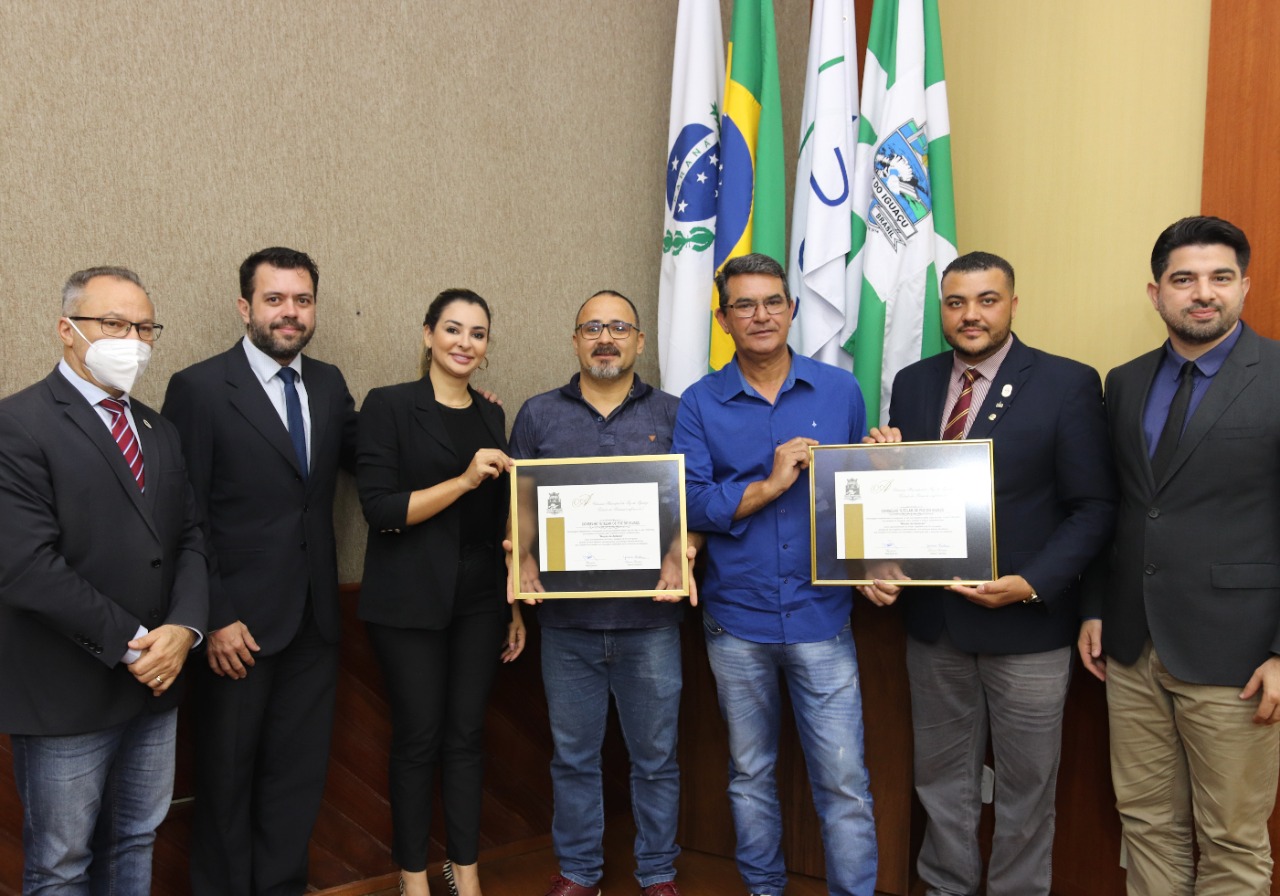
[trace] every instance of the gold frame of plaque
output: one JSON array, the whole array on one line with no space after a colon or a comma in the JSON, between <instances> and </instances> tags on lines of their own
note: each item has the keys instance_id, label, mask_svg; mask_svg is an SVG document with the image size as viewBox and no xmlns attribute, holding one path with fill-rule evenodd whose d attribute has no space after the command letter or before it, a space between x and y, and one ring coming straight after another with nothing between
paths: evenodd
<instances>
[{"instance_id":1,"label":"gold frame of plaque","mask_svg":"<svg viewBox=\"0 0 1280 896\"><path fill-rule=\"evenodd\" d=\"M519 576L514 577L513 590L517 600L562 598L688 596L690 579L684 461L683 454L621 456L516 460L510 479L513 562L519 564L526 554L534 559L544 591L525 592ZM677 536L679 540L682 588L656 590L662 560ZM634 524L635 503L655 502L657 534ZM600 542L601 558L589 550L568 544L570 528L587 540ZM654 566L593 566L625 553L627 562L647 563L656 559ZM522 551L522 540L532 523L535 534ZM608 504L610 494L617 499L616 506ZM651 556L655 541L659 549L656 557ZM635 496L629 505L623 495ZM650 587L640 587L647 577ZM547 552L542 550L545 535Z\"/></svg>"},{"instance_id":2,"label":"gold frame of plaque","mask_svg":"<svg viewBox=\"0 0 1280 896\"><path fill-rule=\"evenodd\" d=\"M988 439L812 446L809 451L811 576L815 585L866 585L877 579L900 585L977 585L995 578L997 568L994 505L993 442Z\"/></svg>"}]
</instances>

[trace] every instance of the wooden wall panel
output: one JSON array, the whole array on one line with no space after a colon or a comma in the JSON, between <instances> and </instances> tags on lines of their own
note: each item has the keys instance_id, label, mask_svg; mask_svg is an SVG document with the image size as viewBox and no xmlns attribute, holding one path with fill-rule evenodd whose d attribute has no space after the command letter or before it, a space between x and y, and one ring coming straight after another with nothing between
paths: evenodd
<instances>
[{"instance_id":1,"label":"wooden wall panel","mask_svg":"<svg viewBox=\"0 0 1280 896\"><path fill-rule=\"evenodd\" d=\"M1212 9L1202 191L1202 212L1226 218L1245 230L1252 245L1253 259L1248 273L1252 282L1244 317L1254 328L1273 338L1280 338L1280 181L1280 82L1274 57L1280 42L1280 5L1272 0L1214 0Z\"/></svg>"}]
</instances>

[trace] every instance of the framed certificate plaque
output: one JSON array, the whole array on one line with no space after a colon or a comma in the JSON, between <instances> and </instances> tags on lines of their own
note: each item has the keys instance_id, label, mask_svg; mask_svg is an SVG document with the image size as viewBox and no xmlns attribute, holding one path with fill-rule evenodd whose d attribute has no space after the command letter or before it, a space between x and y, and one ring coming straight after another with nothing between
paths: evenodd
<instances>
[{"instance_id":1,"label":"framed certificate plaque","mask_svg":"<svg viewBox=\"0 0 1280 896\"><path fill-rule=\"evenodd\" d=\"M974 585L995 579L994 485L991 440L928 441L812 447L810 453L812 581L819 585L868 584L875 578L901 585Z\"/></svg>"},{"instance_id":2,"label":"framed certificate plaque","mask_svg":"<svg viewBox=\"0 0 1280 896\"><path fill-rule=\"evenodd\" d=\"M512 477L512 540L520 573L512 586L518 599L687 596L689 580L684 455L641 455L616 457L516 460Z\"/></svg>"}]
</instances>

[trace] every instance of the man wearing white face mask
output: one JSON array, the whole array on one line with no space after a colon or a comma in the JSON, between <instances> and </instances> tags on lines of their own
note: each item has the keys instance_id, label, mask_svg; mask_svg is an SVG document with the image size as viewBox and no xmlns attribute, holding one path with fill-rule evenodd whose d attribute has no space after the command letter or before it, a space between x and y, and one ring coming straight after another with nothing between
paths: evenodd
<instances>
[{"instance_id":1,"label":"man wearing white face mask","mask_svg":"<svg viewBox=\"0 0 1280 896\"><path fill-rule=\"evenodd\" d=\"M95 268L73 274L65 286L57 333L64 346L62 362L42 381L0 402L0 584L0 730L11 734L15 776L24 807L24 892L104 890L110 880L121 893L149 893L154 831L167 812L172 792L177 705L184 661L206 626L208 582L203 540L176 430L155 412L128 395L162 329L137 275L123 268Z\"/></svg>"}]
</instances>

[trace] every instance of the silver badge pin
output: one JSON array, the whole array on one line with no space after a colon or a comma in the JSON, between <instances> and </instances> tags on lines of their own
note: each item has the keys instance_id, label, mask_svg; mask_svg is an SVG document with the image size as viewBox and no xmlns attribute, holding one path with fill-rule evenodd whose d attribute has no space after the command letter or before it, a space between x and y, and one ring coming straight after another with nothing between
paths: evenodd
<instances>
[{"instance_id":1,"label":"silver badge pin","mask_svg":"<svg viewBox=\"0 0 1280 896\"><path fill-rule=\"evenodd\" d=\"M991 414L990 414L988 418L990 421L994 421L997 419L997 415L993 413Z\"/></svg>"},{"instance_id":2,"label":"silver badge pin","mask_svg":"<svg viewBox=\"0 0 1280 896\"><path fill-rule=\"evenodd\" d=\"M1005 403L1001 402L996 402L998 403L994 406L997 408L1003 408Z\"/></svg>"},{"instance_id":3,"label":"silver badge pin","mask_svg":"<svg viewBox=\"0 0 1280 896\"><path fill-rule=\"evenodd\" d=\"M1007 398L1011 396L1013 389L1011 384L1005 384L1002 389L1001 394L1002 397Z\"/></svg>"},{"instance_id":4,"label":"silver badge pin","mask_svg":"<svg viewBox=\"0 0 1280 896\"><path fill-rule=\"evenodd\" d=\"M153 428L152 427L148 419L144 418L143 421L144 426L145 426L149 429Z\"/></svg>"}]
</instances>

